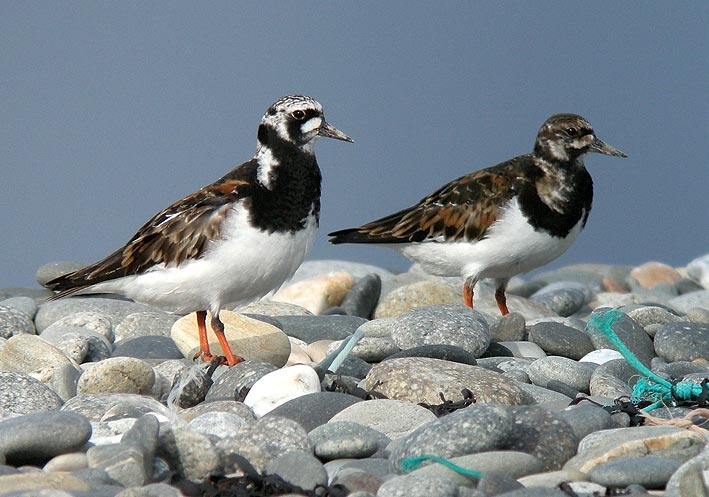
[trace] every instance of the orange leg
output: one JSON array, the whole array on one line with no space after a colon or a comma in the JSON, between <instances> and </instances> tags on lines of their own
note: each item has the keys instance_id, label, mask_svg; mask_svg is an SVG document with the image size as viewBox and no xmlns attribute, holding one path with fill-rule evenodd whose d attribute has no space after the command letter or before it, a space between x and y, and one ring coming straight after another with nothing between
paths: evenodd
<instances>
[{"instance_id":1,"label":"orange leg","mask_svg":"<svg viewBox=\"0 0 709 497\"><path fill-rule=\"evenodd\" d=\"M473 304L474 288L478 280L473 278L468 278L464 283L463 287L464 293L464 301L466 306L473 308Z\"/></svg>"},{"instance_id":2,"label":"orange leg","mask_svg":"<svg viewBox=\"0 0 709 497\"><path fill-rule=\"evenodd\" d=\"M200 349L198 353L194 357L196 360L199 356L205 361L211 361L213 358L210 351L208 340L206 325L206 319L207 311L197 311L196 315L199 333L200 345Z\"/></svg>"},{"instance_id":3,"label":"orange leg","mask_svg":"<svg viewBox=\"0 0 709 497\"><path fill-rule=\"evenodd\" d=\"M211 324L213 330L226 357L228 366L233 366L244 360L243 358L234 354L233 353L227 340L224 333L224 326L217 314L212 317Z\"/></svg>"},{"instance_id":4,"label":"orange leg","mask_svg":"<svg viewBox=\"0 0 709 497\"><path fill-rule=\"evenodd\" d=\"M505 287L497 287L495 294L495 298L499 309L502 315L506 315L510 313L507 307L506 302Z\"/></svg>"}]
</instances>

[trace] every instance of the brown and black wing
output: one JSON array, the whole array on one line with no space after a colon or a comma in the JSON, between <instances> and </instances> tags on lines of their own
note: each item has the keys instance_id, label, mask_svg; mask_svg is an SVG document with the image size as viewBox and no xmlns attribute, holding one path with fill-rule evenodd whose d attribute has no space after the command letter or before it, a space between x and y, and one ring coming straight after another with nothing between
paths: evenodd
<instances>
[{"instance_id":1,"label":"brown and black wing","mask_svg":"<svg viewBox=\"0 0 709 497\"><path fill-rule=\"evenodd\" d=\"M246 178L252 165L247 162L216 182L174 203L156 215L141 227L127 244L102 260L76 271L51 280L45 286L53 290L60 291L51 299L57 299L71 294L98 283L126 276L139 274L156 265L178 266L188 260L199 258L206 250L210 241L220 238L222 222L230 211L234 201L251 195L252 183Z\"/></svg>"},{"instance_id":2,"label":"brown and black wing","mask_svg":"<svg viewBox=\"0 0 709 497\"><path fill-rule=\"evenodd\" d=\"M484 236L488 228L497 218L500 209L514 196L519 182L523 180L514 166L513 161L469 174L449 183L411 207L356 228L347 229L330 233L332 243L385 243L389 244L419 242L427 240L477 240Z\"/></svg>"}]
</instances>

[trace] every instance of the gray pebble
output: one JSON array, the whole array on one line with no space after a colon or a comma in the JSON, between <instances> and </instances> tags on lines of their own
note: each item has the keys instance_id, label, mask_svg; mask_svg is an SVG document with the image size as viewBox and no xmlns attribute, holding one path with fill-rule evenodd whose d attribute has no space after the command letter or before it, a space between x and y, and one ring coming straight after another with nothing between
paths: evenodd
<instances>
[{"instance_id":1,"label":"gray pebble","mask_svg":"<svg viewBox=\"0 0 709 497\"><path fill-rule=\"evenodd\" d=\"M709 324L699 323L678 322L664 325L659 329L655 337L654 344L658 355L669 362L680 361L690 361L701 358L705 359L709 359Z\"/></svg>"},{"instance_id":2,"label":"gray pebble","mask_svg":"<svg viewBox=\"0 0 709 497\"><path fill-rule=\"evenodd\" d=\"M16 297L12 297L4 300L0 300L0 306L10 307L20 311L31 320L33 320L37 310L38 306L34 299L26 296L18 296Z\"/></svg>"},{"instance_id":3,"label":"gray pebble","mask_svg":"<svg viewBox=\"0 0 709 497\"><path fill-rule=\"evenodd\" d=\"M43 286L48 282L58 277L76 270L81 269L84 265L76 262L60 261L55 262L51 262L43 265L38 268L35 274L35 279L39 284Z\"/></svg>"},{"instance_id":4,"label":"gray pebble","mask_svg":"<svg viewBox=\"0 0 709 497\"><path fill-rule=\"evenodd\" d=\"M209 402L203 402L193 407L181 411L180 417L186 421L189 422L197 417L207 413L220 412L233 413L248 422L255 422L255 417L251 409L243 403L232 400L216 400Z\"/></svg>"},{"instance_id":5,"label":"gray pebble","mask_svg":"<svg viewBox=\"0 0 709 497\"><path fill-rule=\"evenodd\" d=\"M267 474L277 475L287 482L305 490L313 490L319 486L325 486L327 483L327 474L321 462L310 453L302 452L287 452L269 461L265 468L264 473Z\"/></svg>"},{"instance_id":6,"label":"gray pebble","mask_svg":"<svg viewBox=\"0 0 709 497\"><path fill-rule=\"evenodd\" d=\"M458 487L451 481L439 478L425 477L419 477L408 475L394 478L388 480L383 483L377 492L377 497L458 497Z\"/></svg>"},{"instance_id":7,"label":"gray pebble","mask_svg":"<svg viewBox=\"0 0 709 497\"><path fill-rule=\"evenodd\" d=\"M111 478L126 487L140 486L144 484L148 481L148 476L145 469L144 453L133 445L120 444L110 444L90 447L87 452L88 461L90 467L105 470Z\"/></svg>"},{"instance_id":8,"label":"gray pebble","mask_svg":"<svg viewBox=\"0 0 709 497\"><path fill-rule=\"evenodd\" d=\"M213 384L213 380L207 375L204 365L195 365L190 368L184 369L174 381L168 397L168 404L172 406L176 406L183 409L195 406L205 400L206 395Z\"/></svg>"},{"instance_id":9,"label":"gray pebble","mask_svg":"<svg viewBox=\"0 0 709 497\"><path fill-rule=\"evenodd\" d=\"M182 359L185 357L178 348L172 338L165 336L143 336L121 341L112 352L112 357L130 357L147 360L156 360Z\"/></svg>"},{"instance_id":10,"label":"gray pebble","mask_svg":"<svg viewBox=\"0 0 709 497\"><path fill-rule=\"evenodd\" d=\"M217 472L221 467L220 459L214 445L207 436L177 424L173 424L163 430L161 426L157 455L163 458L176 473L183 478L190 480L197 481L204 479ZM234 444L238 445L239 441L233 440Z\"/></svg>"},{"instance_id":11,"label":"gray pebble","mask_svg":"<svg viewBox=\"0 0 709 497\"><path fill-rule=\"evenodd\" d=\"M54 323L41 332L40 337L53 344L76 362L80 364L85 361L90 362L97 362L110 357L113 349L112 345L105 336L88 328L71 326L60 323Z\"/></svg>"},{"instance_id":12,"label":"gray pebble","mask_svg":"<svg viewBox=\"0 0 709 497\"><path fill-rule=\"evenodd\" d=\"M577 439L580 440L589 434L598 431L611 428L611 417L608 411L596 406L584 403L564 410L558 413L558 416L571 426Z\"/></svg>"},{"instance_id":13,"label":"gray pebble","mask_svg":"<svg viewBox=\"0 0 709 497\"><path fill-rule=\"evenodd\" d=\"M0 305L0 338L8 339L13 336L20 334L35 334L36 332L34 324L31 318L24 312L14 307L4 305Z\"/></svg>"},{"instance_id":14,"label":"gray pebble","mask_svg":"<svg viewBox=\"0 0 709 497\"><path fill-rule=\"evenodd\" d=\"M155 308L125 300L121 300L113 298L95 297L73 297L54 301L44 302L39 308L35 317L35 325L40 332L56 321L75 313L93 312L104 315L113 325L113 329L129 315L138 312L155 312Z\"/></svg>"},{"instance_id":15,"label":"gray pebble","mask_svg":"<svg viewBox=\"0 0 709 497\"><path fill-rule=\"evenodd\" d=\"M578 441L571 427L557 414L537 406L511 406L510 410L514 416L515 427L511 442L507 448L531 454L543 462L545 471L558 469L576 453Z\"/></svg>"},{"instance_id":16,"label":"gray pebble","mask_svg":"<svg viewBox=\"0 0 709 497\"><path fill-rule=\"evenodd\" d=\"M175 315L164 312L154 311L148 312L138 312L127 315L116 327L115 332L117 342L139 337L152 336L158 336L169 337L173 325L179 317Z\"/></svg>"},{"instance_id":17,"label":"gray pebble","mask_svg":"<svg viewBox=\"0 0 709 497\"><path fill-rule=\"evenodd\" d=\"M145 396L132 394L80 394L66 402L62 409L64 411L76 412L83 415L92 421L99 421L105 418L106 414L111 412L116 413L118 409L123 412L125 416L137 418L148 413L156 413L169 418L171 414L169 410L159 402L151 398Z\"/></svg>"},{"instance_id":18,"label":"gray pebble","mask_svg":"<svg viewBox=\"0 0 709 497\"><path fill-rule=\"evenodd\" d=\"M322 459L327 460L346 458L365 458L373 455L380 449L384 449L392 440L382 433L369 427L357 423L346 421L336 421L319 426L308 433L309 437L314 447L315 455Z\"/></svg>"},{"instance_id":19,"label":"gray pebble","mask_svg":"<svg viewBox=\"0 0 709 497\"><path fill-rule=\"evenodd\" d=\"M538 302L545 306L559 315L564 317L572 315L582 308L585 303L590 299L592 293L590 288L580 283L559 281L549 285L541 289L531 296L531 300Z\"/></svg>"},{"instance_id":20,"label":"gray pebble","mask_svg":"<svg viewBox=\"0 0 709 497\"><path fill-rule=\"evenodd\" d=\"M134 394L145 394L150 392L155 380L155 374L152 368L142 360L125 357L115 357L94 363L82 373L77 385L77 393L84 394L123 393Z\"/></svg>"},{"instance_id":21,"label":"gray pebble","mask_svg":"<svg viewBox=\"0 0 709 497\"><path fill-rule=\"evenodd\" d=\"M357 316L329 315L331 316L279 316L276 318L279 322L284 332L289 336L297 338L309 344L310 343L321 340L341 340L350 336L363 324L368 320Z\"/></svg>"},{"instance_id":22,"label":"gray pebble","mask_svg":"<svg viewBox=\"0 0 709 497\"><path fill-rule=\"evenodd\" d=\"M558 382L569 386L579 392L583 392L588 393L591 379L594 369L585 363L575 361L565 357L551 356L538 359L531 364L527 370L529 377L533 384L547 388L557 390L553 386L552 382Z\"/></svg>"},{"instance_id":23,"label":"gray pebble","mask_svg":"<svg viewBox=\"0 0 709 497\"><path fill-rule=\"evenodd\" d=\"M397 359L407 357L425 357L437 359L464 364L473 365L477 364L476 358L468 351L454 345L438 344L423 345L406 349L387 356L384 360Z\"/></svg>"},{"instance_id":24,"label":"gray pebble","mask_svg":"<svg viewBox=\"0 0 709 497\"><path fill-rule=\"evenodd\" d=\"M241 427L250 422L242 417L231 412L226 412L217 411L213 412L208 412L196 417L189 422L189 427L193 430L208 436L215 442L219 439L236 436L236 434Z\"/></svg>"},{"instance_id":25,"label":"gray pebble","mask_svg":"<svg viewBox=\"0 0 709 497\"><path fill-rule=\"evenodd\" d=\"M637 375L637 371L623 359L615 359L598 366L593 372L590 382L590 394L614 399L623 396L630 396L631 392L629 385L632 378Z\"/></svg>"},{"instance_id":26,"label":"gray pebble","mask_svg":"<svg viewBox=\"0 0 709 497\"><path fill-rule=\"evenodd\" d=\"M0 452L8 462L17 466L29 463L45 462L55 456L76 451L83 447L91 435L91 425L85 417L78 414L67 412L47 411L21 416L0 421Z\"/></svg>"},{"instance_id":27,"label":"gray pebble","mask_svg":"<svg viewBox=\"0 0 709 497\"><path fill-rule=\"evenodd\" d=\"M422 345L445 344L459 347L469 352L476 357L480 356L486 350L490 343L490 336L487 324L483 317L477 312L464 305L442 305L418 307L404 312L399 316L396 327L392 333L392 339L402 350Z\"/></svg>"},{"instance_id":28,"label":"gray pebble","mask_svg":"<svg viewBox=\"0 0 709 497\"><path fill-rule=\"evenodd\" d=\"M358 280L354 287L350 289L341 305L347 314L362 317L366 319L370 319L378 302L381 292L381 279L378 274L373 273L365 276Z\"/></svg>"},{"instance_id":29,"label":"gray pebble","mask_svg":"<svg viewBox=\"0 0 709 497\"><path fill-rule=\"evenodd\" d=\"M143 453L144 467L144 472L149 478L152 476L153 464L153 459L157 450L158 438L160 427L159 422L155 416L150 415L144 415L138 418L133 425L121 438L121 444L133 446L137 448Z\"/></svg>"},{"instance_id":30,"label":"gray pebble","mask_svg":"<svg viewBox=\"0 0 709 497\"><path fill-rule=\"evenodd\" d=\"M271 364L255 360L246 360L233 367L229 368L218 377L214 379L214 383L207 393L205 400L210 401L225 399L232 400L243 399L245 392L249 389L261 378L267 374L278 369Z\"/></svg>"},{"instance_id":31,"label":"gray pebble","mask_svg":"<svg viewBox=\"0 0 709 497\"><path fill-rule=\"evenodd\" d=\"M109 317L98 310L94 311L81 311L70 314L56 321L42 331L50 327L57 326L62 326L74 328L84 328L91 330L104 336L110 343L114 343L114 335L113 326Z\"/></svg>"},{"instance_id":32,"label":"gray pebble","mask_svg":"<svg viewBox=\"0 0 709 497\"><path fill-rule=\"evenodd\" d=\"M358 402L344 409L331 418L331 422L347 421L370 427L392 439L404 436L428 422L435 420L436 416L430 411L421 406L412 403L388 399L375 399L364 402Z\"/></svg>"},{"instance_id":33,"label":"gray pebble","mask_svg":"<svg viewBox=\"0 0 709 497\"><path fill-rule=\"evenodd\" d=\"M654 349L652 340L643 329L624 313L621 313L618 319L615 320L612 327L614 332L618 337L626 346L644 365L649 366L652 358L656 355ZM607 348L617 350L615 346L597 329L590 325L587 330L596 349L600 349Z\"/></svg>"},{"instance_id":34,"label":"gray pebble","mask_svg":"<svg viewBox=\"0 0 709 497\"><path fill-rule=\"evenodd\" d=\"M17 372L0 371L0 410L17 414L28 414L37 411L51 411L59 409L63 403L61 398L53 391L48 387L26 374Z\"/></svg>"},{"instance_id":35,"label":"gray pebble","mask_svg":"<svg viewBox=\"0 0 709 497\"><path fill-rule=\"evenodd\" d=\"M709 289L688 293L669 299L668 304L679 311L684 313L688 312L691 308L698 307L706 309L709 309Z\"/></svg>"},{"instance_id":36,"label":"gray pebble","mask_svg":"<svg viewBox=\"0 0 709 497\"><path fill-rule=\"evenodd\" d=\"M528 340L540 346L547 354L566 357L577 360L583 357L594 350L594 344L588 335L576 329L560 323L552 322L540 322L530 327Z\"/></svg>"},{"instance_id":37,"label":"gray pebble","mask_svg":"<svg viewBox=\"0 0 709 497\"><path fill-rule=\"evenodd\" d=\"M631 484L638 484L650 489L662 489L675 471L679 468L682 462L677 460L661 457L648 456L646 457L624 458L607 462L592 469L589 475L592 481L611 488L623 488Z\"/></svg>"},{"instance_id":38,"label":"gray pebble","mask_svg":"<svg viewBox=\"0 0 709 497\"><path fill-rule=\"evenodd\" d=\"M305 428L306 430L311 431L317 427L326 423L335 415L344 409L354 404L362 401L362 399L351 395L335 392L316 392L295 398L277 407L264 416L264 418L273 417L280 417L295 421Z\"/></svg>"},{"instance_id":39,"label":"gray pebble","mask_svg":"<svg viewBox=\"0 0 709 497\"><path fill-rule=\"evenodd\" d=\"M519 341L524 339L526 334L525 321L524 317L520 313L512 312L497 320L490 328L491 339L494 341Z\"/></svg>"}]
</instances>

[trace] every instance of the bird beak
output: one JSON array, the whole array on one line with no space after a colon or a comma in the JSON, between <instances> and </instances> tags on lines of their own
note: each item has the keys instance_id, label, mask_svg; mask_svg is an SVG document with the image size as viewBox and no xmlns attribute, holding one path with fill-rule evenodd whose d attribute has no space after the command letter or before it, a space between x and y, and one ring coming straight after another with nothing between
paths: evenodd
<instances>
[{"instance_id":1,"label":"bird beak","mask_svg":"<svg viewBox=\"0 0 709 497\"><path fill-rule=\"evenodd\" d=\"M318 135L323 137L327 137L352 143L354 142L351 138L333 126L323 120L322 125L318 129Z\"/></svg>"},{"instance_id":2,"label":"bird beak","mask_svg":"<svg viewBox=\"0 0 709 497\"><path fill-rule=\"evenodd\" d=\"M589 151L594 152L600 153L606 155L624 157L626 159L627 155L621 151L607 144L601 140L596 137L589 147Z\"/></svg>"}]
</instances>

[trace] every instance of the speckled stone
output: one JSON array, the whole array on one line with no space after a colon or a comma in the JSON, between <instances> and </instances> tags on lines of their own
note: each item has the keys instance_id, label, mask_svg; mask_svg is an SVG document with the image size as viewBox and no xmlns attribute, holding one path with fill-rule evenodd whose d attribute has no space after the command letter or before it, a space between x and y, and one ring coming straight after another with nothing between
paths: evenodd
<instances>
[{"instance_id":1,"label":"speckled stone","mask_svg":"<svg viewBox=\"0 0 709 497\"><path fill-rule=\"evenodd\" d=\"M51 389L37 380L24 373L16 372L0 371L0 411L22 415L31 413L37 411L50 411L59 409L63 403L61 398Z\"/></svg>"},{"instance_id":2,"label":"speckled stone","mask_svg":"<svg viewBox=\"0 0 709 497\"><path fill-rule=\"evenodd\" d=\"M539 345L547 354L556 355L578 360L594 350L594 346L589 336L578 330L560 323L550 322L542 322L531 327L529 331L529 341Z\"/></svg>"},{"instance_id":3,"label":"speckled stone","mask_svg":"<svg viewBox=\"0 0 709 497\"><path fill-rule=\"evenodd\" d=\"M35 334L35 327L32 319L19 309L5 305L0 305L0 338L4 338L8 339L14 335L23 334Z\"/></svg>"},{"instance_id":4,"label":"speckled stone","mask_svg":"<svg viewBox=\"0 0 709 497\"><path fill-rule=\"evenodd\" d=\"M664 325L659 328L655 337L654 345L658 355L664 359L671 362L676 361L690 361L701 358L705 359L709 359L709 324L699 323L677 322Z\"/></svg>"},{"instance_id":5,"label":"speckled stone","mask_svg":"<svg viewBox=\"0 0 709 497\"><path fill-rule=\"evenodd\" d=\"M94 364L81 375L77 387L77 393L84 394L123 393L134 394L145 394L150 391L155 380L154 370L142 360L125 357L114 357Z\"/></svg>"},{"instance_id":6,"label":"speckled stone","mask_svg":"<svg viewBox=\"0 0 709 497\"><path fill-rule=\"evenodd\" d=\"M445 282L438 280L427 279L400 287L383 296L380 300L375 311L374 317L378 319L386 317L394 317L398 316L403 312L416 307L441 304L462 304L462 295L460 289L454 287Z\"/></svg>"},{"instance_id":7,"label":"speckled stone","mask_svg":"<svg viewBox=\"0 0 709 497\"><path fill-rule=\"evenodd\" d=\"M365 402L358 402L344 409L333 416L331 422L344 421L354 422L374 429L393 439L404 436L427 423L436 419L435 415L430 411L418 405L409 402L387 399L376 399Z\"/></svg>"}]
</instances>

